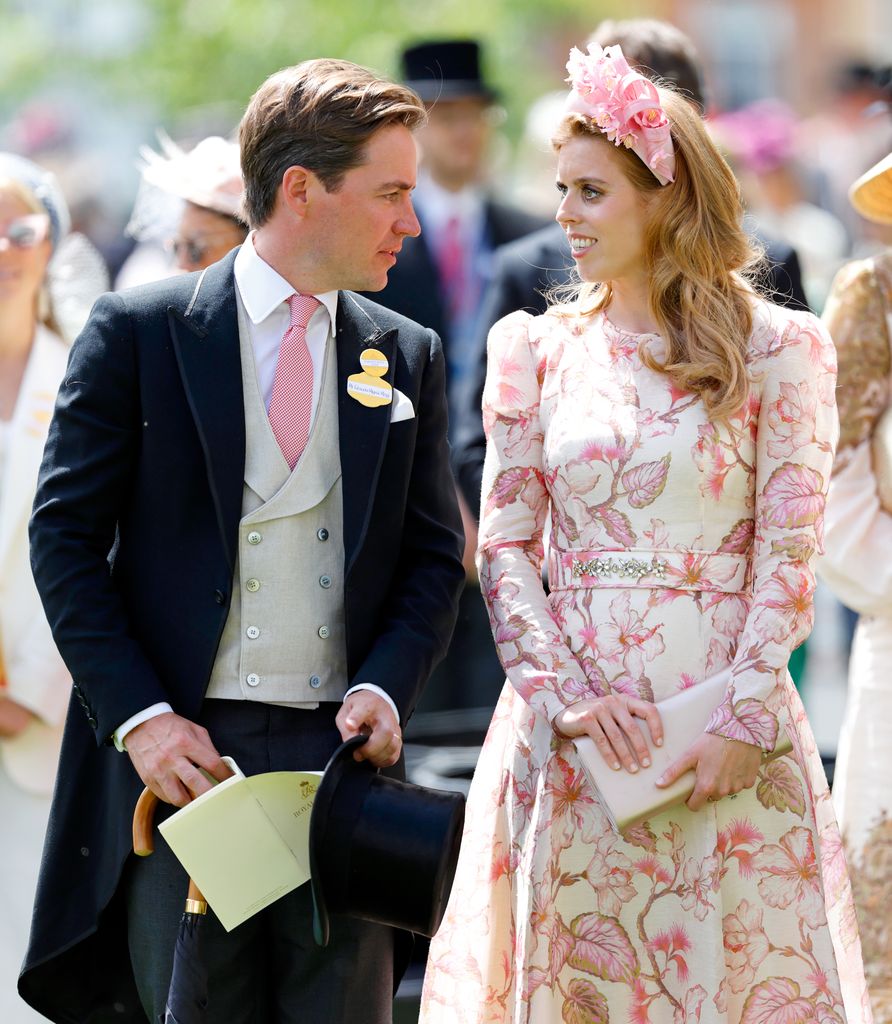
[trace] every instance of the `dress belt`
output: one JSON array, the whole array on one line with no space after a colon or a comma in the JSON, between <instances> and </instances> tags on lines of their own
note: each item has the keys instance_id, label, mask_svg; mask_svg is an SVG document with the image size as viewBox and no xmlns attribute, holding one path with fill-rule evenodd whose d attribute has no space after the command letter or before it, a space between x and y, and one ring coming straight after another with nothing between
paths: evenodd
<instances>
[{"instance_id":1,"label":"dress belt","mask_svg":"<svg viewBox=\"0 0 892 1024\"><path fill-rule=\"evenodd\" d=\"M748 560L745 555L694 549L643 548L639 549L593 549L549 550L549 589L553 591L581 588L662 588L697 591L736 593L745 591Z\"/></svg>"}]
</instances>

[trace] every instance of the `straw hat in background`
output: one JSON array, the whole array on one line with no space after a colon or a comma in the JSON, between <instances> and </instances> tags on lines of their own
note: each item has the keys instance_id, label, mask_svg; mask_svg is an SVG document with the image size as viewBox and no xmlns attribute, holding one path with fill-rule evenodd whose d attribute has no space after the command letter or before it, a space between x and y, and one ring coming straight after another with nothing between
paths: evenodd
<instances>
[{"instance_id":1,"label":"straw hat in background","mask_svg":"<svg viewBox=\"0 0 892 1024\"><path fill-rule=\"evenodd\" d=\"M855 209L864 217L871 221L882 224L892 224L892 152L854 182L849 191L849 198Z\"/></svg>"}]
</instances>

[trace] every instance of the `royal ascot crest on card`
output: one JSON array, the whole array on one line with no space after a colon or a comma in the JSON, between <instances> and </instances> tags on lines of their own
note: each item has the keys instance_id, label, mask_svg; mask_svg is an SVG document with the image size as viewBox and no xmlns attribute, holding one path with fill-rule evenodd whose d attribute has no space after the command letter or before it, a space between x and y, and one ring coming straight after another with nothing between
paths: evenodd
<instances>
[{"instance_id":1,"label":"royal ascot crest on card","mask_svg":"<svg viewBox=\"0 0 892 1024\"><path fill-rule=\"evenodd\" d=\"M376 349L368 348L363 351L360 357L362 372L350 375L347 382L347 393L361 404L370 408L391 404L393 397L393 390L390 384L382 379L388 370L389 364L385 355Z\"/></svg>"}]
</instances>

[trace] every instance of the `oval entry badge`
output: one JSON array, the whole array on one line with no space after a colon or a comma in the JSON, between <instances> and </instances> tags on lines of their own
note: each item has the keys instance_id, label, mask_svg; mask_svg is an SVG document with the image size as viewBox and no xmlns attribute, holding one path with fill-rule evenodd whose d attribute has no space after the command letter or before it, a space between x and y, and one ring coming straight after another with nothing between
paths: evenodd
<instances>
[{"instance_id":1,"label":"oval entry badge","mask_svg":"<svg viewBox=\"0 0 892 1024\"><path fill-rule=\"evenodd\" d=\"M386 356L376 349L368 348L361 353L360 360L362 372L350 375L347 382L347 390L349 395L366 407L376 407L392 403L393 390L390 384L381 379L387 373L389 366Z\"/></svg>"}]
</instances>

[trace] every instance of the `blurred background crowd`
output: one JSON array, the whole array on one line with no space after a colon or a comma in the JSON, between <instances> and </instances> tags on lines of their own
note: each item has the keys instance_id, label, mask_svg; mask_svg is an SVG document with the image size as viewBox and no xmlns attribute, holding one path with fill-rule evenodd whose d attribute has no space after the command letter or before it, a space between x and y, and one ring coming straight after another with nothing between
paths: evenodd
<instances>
[{"instance_id":1,"label":"blurred background crowd","mask_svg":"<svg viewBox=\"0 0 892 1024\"><path fill-rule=\"evenodd\" d=\"M696 50L704 111L717 140L738 174L752 227L785 271L788 303L822 313L834 278L845 262L877 254L892 243L892 228L859 217L847 198L851 183L892 150L892 3L877 0L640 0L633 6L601 0L493 0L482 5L458 0L330 0L325 4L263 0L0 0L0 151L26 158L52 173L69 212L71 232L93 244L55 265L82 279L80 315L105 278L117 289L208 265L241 241L247 230L238 218L240 182L234 131L249 96L272 70L316 55L342 56L409 82L431 106L431 122L419 137L422 162L416 203L425 235L407 243L385 293L375 297L440 332L448 362L452 441L462 450L461 419L475 402L481 340L497 303L499 249L529 235L548 245L547 229L557 204L548 136L563 102L566 54L606 23L628 17L660 19L680 28ZM468 536L468 582L452 652L433 680L407 734L409 771L418 783L465 788L503 679L474 577L475 491L456 467ZM791 666L831 774L845 702L848 655L856 617L822 584L817 595L816 631Z\"/></svg>"}]
</instances>

